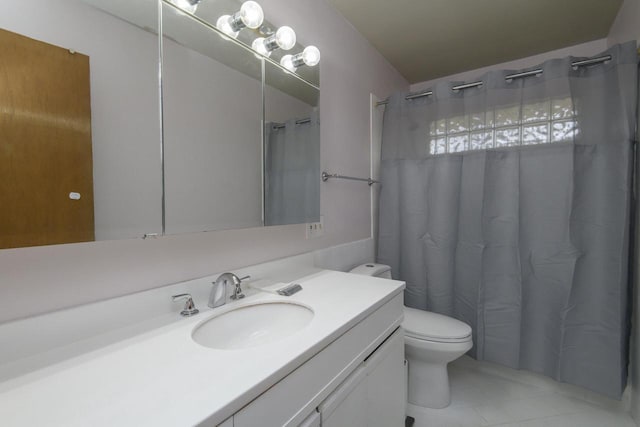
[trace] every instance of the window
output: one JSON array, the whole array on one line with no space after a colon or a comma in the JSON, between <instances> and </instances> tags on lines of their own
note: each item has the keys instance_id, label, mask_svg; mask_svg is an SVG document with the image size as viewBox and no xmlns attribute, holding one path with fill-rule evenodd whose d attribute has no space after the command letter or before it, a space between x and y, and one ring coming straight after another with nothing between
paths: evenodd
<instances>
[{"instance_id":1,"label":"window","mask_svg":"<svg viewBox=\"0 0 640 427\"><path fill-rule=\"evenodd\" d=\"M439 120L431 123L429 139L430 151L433 155L494 148L572 141L579 133L572 98L564 98L542 101L543 102L501 108L479 113Z\"/></svg>"}]
</instances>

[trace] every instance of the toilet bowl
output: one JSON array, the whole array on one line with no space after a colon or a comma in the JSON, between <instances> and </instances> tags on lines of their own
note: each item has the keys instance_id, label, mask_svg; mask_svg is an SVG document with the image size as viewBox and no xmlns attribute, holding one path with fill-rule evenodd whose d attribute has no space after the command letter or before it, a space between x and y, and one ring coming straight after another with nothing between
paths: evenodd
<instances>
[{"instance_id":1,"label":"toilet bowl","mask_svg":"<svg viewBox=\"0 0 640 427\"><path fill-rule=\"evenodd\" d=\"M405 307L402 326L405 332L405 355L408 362L409 371L408 380L408 403L424 407L437 409L447 407L450 403L450 391L447 365L461 356L472 348L472 331L470 326L465 323L447 316L421 310ZM361 265L351 270L352 273L391 279L391 271L389 266L371 263Z\"/></svg>"},{"instance_id":2,"label":"toilet bowl","mask_svg":"<svg viewBox=\"0 0 640 427\"><path fill-rule=\"evenodd\" d=\"M472 348L471 327L465 323L447 316L421 310L405 307L404 311L405 319L402 324L405 331L405 354L409 363L408 394L409 403L420 406L437 409L447 407L450 403L450 392L447 365L461 356Z\"/></svg>"}]
</instances>

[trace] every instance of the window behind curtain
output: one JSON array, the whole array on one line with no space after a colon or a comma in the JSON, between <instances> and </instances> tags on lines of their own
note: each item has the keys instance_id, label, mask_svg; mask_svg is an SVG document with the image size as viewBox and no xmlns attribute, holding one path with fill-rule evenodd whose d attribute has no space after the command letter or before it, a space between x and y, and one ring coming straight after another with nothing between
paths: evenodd
<instances>
[{"instance_id":1,"label":"window behind curtain","mask_svg":"<svg viewBox=\"0 0 640 427\"><path fill-rule=\"evenodd\" d=\"M444 118L430 123L429 142L429 152L433 155L505 147L573 141L579 132L576 120L576 115L572 99L568 98L552 99L534 103L497 108L450 118Z\"/></svg>"}]
</instances>

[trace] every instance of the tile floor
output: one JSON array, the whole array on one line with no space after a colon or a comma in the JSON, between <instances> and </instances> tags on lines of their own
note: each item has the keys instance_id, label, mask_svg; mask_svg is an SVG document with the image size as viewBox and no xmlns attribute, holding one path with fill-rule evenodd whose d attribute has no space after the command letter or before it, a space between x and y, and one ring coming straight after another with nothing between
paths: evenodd
<instances>
[{"instance_id":1,"label":"tile floor","mask_svg":"<svg viewBox=\"0 0 640 427\"><path fill-rule=\"evenodd\" d=\"M416 419L414 427L486 427L490 426L517 427L637 427L628 413L628 400L626 395L621 402L612 400L570 385L558 383L545 377L523 371L513 370L484 362L478 362L465 356L449 365L452 396L452 403L448 408L436 410L409 405L407 411L408 415Z\"/></svg>"}]
</instances>

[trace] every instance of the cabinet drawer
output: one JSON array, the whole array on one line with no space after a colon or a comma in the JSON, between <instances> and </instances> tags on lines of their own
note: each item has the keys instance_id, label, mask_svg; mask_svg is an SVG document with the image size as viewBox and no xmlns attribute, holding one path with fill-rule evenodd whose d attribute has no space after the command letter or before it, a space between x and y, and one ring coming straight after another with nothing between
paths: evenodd
<instances>
[{"instance_id":1,"label":"cabinet drawer","mask_svg":"<svg viewBox=\"0 0 640 427\"><path fill-rule=\"evenodd\" d=\"M382 342L400 325L403 314L403 295L399 294L344 334L240 411L234 415L234 427L283 426L297 426L317 406Z\"/></svg>"}]
</instances>

